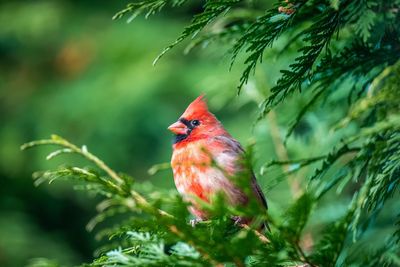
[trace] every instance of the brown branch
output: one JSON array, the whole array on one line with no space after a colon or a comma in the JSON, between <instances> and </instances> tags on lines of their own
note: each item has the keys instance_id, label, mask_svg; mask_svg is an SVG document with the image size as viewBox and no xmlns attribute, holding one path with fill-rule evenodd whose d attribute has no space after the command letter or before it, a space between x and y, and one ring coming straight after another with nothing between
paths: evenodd
<instances>
[{"instance_id":1,"label":"brown branch","mask_svg":"<svg viewBox=\"0 0 400 267\"><path fill-rule=\"evenodd\" d=\"M270 241L267 237L257 230L251 228L246 224L240 224L240 225L242 228L252 232L258 237L261 242L265 244L270 243Z\"/></svg>"}]
</instances>

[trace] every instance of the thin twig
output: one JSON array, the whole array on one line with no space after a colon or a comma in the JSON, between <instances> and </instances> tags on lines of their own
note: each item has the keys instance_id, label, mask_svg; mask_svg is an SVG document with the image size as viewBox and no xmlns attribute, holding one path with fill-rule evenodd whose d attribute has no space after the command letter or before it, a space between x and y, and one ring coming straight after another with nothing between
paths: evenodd
<instances>
[{"instance_id":1,"label":"thin twig","mask_svg":"<svg viewBox=\"0 0 400 267\"><path fill-rule=\"evenodd\" d=\"M270 241L267 237L257 230L251 228L246 224L241 224L240 226L245 229L252 232L258 237L261 242L266 244L269 243L270 243Z\"/></svg>"}]
</instances>

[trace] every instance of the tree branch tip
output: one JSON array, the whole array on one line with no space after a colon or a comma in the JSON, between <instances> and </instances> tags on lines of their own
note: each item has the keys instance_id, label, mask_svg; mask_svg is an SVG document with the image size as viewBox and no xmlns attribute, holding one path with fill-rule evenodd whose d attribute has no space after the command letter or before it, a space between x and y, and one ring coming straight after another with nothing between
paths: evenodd
<instances>
[{"instance_id":1,"label":"tree branch tip","mask_svg":"<svg viewBox=\"0 0 400 267\"><path fill-rule=\"evenodd\" d=\"M22 144L20 147L20 149L21 151L29 149L35 146L43 145L48 144L54 144L53 140L47 139L43 139L41 140L32 141Z\"/></svg>"}]
</instances>

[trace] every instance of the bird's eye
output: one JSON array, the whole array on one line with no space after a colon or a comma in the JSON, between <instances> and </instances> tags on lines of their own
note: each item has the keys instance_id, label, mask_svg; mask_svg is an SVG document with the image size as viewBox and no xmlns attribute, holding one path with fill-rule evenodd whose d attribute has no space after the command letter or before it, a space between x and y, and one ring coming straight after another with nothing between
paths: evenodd
<instances>
[{"instance_id":1,"label":"bird's eye","mask_svg":"<svg viewBox=\"0 0 400 267\"><path fill-rule=\"evenodd\" d=\"M200 121L198 120L192 120L191 122L192 126L196 127L196 126L200 125Z\"/></svg>"}]
</instances>

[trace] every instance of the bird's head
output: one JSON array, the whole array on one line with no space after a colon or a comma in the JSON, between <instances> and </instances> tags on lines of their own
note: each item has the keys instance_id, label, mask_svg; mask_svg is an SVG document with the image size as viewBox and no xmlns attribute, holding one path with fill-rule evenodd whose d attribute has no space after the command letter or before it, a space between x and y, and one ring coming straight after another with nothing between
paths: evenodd
<instances>
[{"instance_id":1,"label":"bird's head","mask_svg":"<svg viewBox=\"0 0 400 267\"><path fill-rule=\"evenodd\" d=\"M168 129L175 134L175 138L174 143L176 144L184 141L188 142L211 137L216 135L227 134L221 124L211 112L209 112L207 104L204 99L204 95L202 95L197 98L189 105L185 111L176 122L169 126Z\"/></svg>"}]
</instances>

